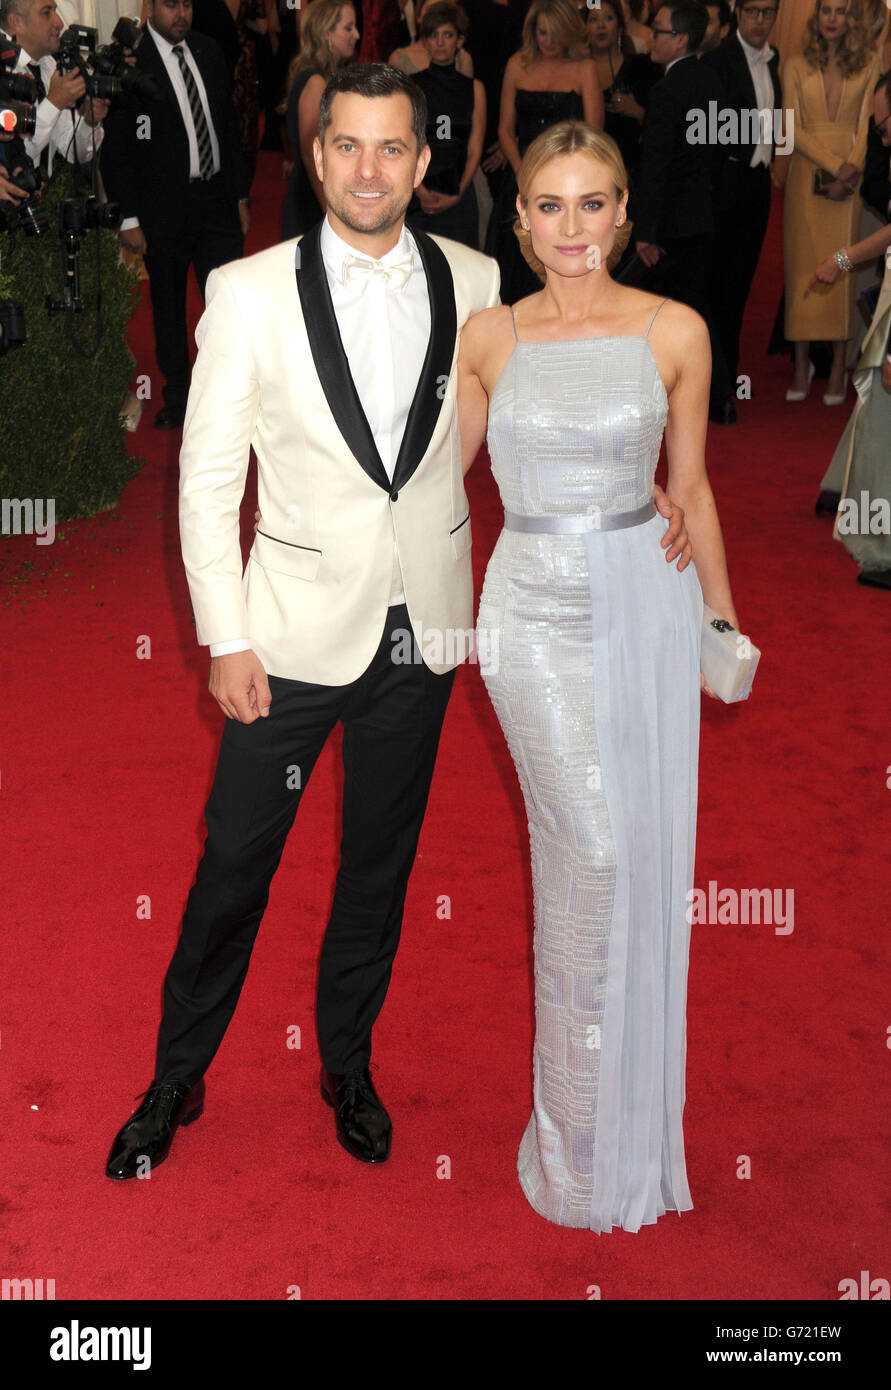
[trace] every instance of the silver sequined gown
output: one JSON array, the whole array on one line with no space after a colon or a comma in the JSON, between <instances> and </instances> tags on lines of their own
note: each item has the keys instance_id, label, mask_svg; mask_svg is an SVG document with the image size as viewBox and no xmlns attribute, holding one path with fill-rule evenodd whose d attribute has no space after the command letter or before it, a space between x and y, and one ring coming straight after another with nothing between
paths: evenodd
<instances>
[{"instance_id":1,"label":"silver sequined gown","mask_svg":"<svg viewBox=\"0 0 891 1390\"><path fill-rule=\"evenodd\" d=\"M691 1210L683 1142L689 930L686 895L693 883L700 699L699 660L702 595L693 564L680 574L659 545L668 522L658 515L629 529L568 536L502 531L486 572L478 618L481 670L517 769L528 816L533 881L536 1031L533 1060L534 1110L518 1151L521 1188L536 1211L554 1223L601 1232L618 1226L633 1232L670 1210ZM631 512L650 499L667 409L665 391L646 337L517 343L490 401L488 447L505 510L528 515Z\"/></svg>"}]
</instances>

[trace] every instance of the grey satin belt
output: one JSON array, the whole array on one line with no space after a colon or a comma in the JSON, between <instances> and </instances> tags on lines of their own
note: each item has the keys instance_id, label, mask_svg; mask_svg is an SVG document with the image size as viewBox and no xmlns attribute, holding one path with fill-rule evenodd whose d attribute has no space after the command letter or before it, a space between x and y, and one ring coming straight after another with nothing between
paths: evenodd
<instances>
[{"instance_id":1,"label":"grey satin belt","mask_svg":"<svg viewBox=\"0 0 891 1390\"><path fill-rule=\"evenodd\" d=\"M624 529L644 523L656 514L656 508L652 499L643 506L631 511L613 514L594 512L584 515L523 515L505 511L504 520L504 529L520 532L559 534L584 534L588 532Z\"/></svg>"}]
</instances>

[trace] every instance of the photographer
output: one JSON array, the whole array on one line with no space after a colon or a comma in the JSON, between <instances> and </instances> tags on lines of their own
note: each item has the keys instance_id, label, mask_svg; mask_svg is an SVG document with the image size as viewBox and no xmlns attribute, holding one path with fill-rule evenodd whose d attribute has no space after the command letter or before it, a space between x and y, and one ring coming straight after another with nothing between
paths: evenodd
<instances>
[{"instance_id":1,"label":"photographer","mask_svg":"<svg viewBox=\"0 0 891 1390\"><path fill-rule=\"evenodd\" d=\"M0 0L0 27L21 47L15 71L31 74L35 78L37 108L35 133L24 140L27 153L50 176L55 155L60 154L71 163L87 163L103 139L102 121L110 109L107 101L88 98L75 110L84 97L86 89L84 78L79 72L58 73L53 55L58 51L63 25L54 0Z\"/></svg>"}]
</instances>

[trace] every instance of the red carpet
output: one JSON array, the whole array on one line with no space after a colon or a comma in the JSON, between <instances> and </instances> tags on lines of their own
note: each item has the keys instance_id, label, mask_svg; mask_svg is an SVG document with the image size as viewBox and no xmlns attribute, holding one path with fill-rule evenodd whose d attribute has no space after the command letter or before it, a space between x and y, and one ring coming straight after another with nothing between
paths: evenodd
<instances>
[{"instance_id":1,"label":"red carpet","mask_svg":"<svg viewBox=\"0 0 891 1390\"><path fill-rule=\"evenodd\" d=\"M513 769L476 668L460 671L446 725L391 992L376 1032L376 1083L395 1120L392 1160L379 1169L357 1165L334 1142L331 1114L318 1095L313 1013L315 967L333 882L338 804L336 749L320 760L276 880L238 1012L209 1075L206 1116L177 1137L170 1160L148 1181L114 1184L102 1172L110 1140L151 1078L161 984L202 843L202 819L222 718L206 691L207 653L196 646L177 541L177 436L152 431L153 401L131 445L149 461L111 514L62 526L52 548L5 537L0 548L6 685L0 789L4 855L4 988L0 1044L3 1277L54 1279L56 1299L178 1299L313 1299L585 1299L594 1284L604 1299L837 1299L841 1279L891 1275L887 1173L887 946L891 594L856 586L856 568L812 509L820 479L847 418L847 409L783 404L789 363L763 355L781 284L780 207L776 208L747 324L742 365L756 392L735 429L710 428L709 459L742 623L764 652L752 701L734 710L704 702L697 885L794 890L794 932L778 936L770 925L694 927L689 987L686 1152L695 1210L632 1233L598 1235L551 1226L529 1208L516 1180L516 1149L531 1108L531 905L523 808ZM482 457L469 477L478 581L500 526L497 494ZM279 155L261 155L250 251L274 240L282 192ZM147 293L129 333L139 372L156 374ZM451 917L436 914L441 894L450 897ZM302 1047L287 1045L296 1024Z\"/></svg>"}]
</instances>

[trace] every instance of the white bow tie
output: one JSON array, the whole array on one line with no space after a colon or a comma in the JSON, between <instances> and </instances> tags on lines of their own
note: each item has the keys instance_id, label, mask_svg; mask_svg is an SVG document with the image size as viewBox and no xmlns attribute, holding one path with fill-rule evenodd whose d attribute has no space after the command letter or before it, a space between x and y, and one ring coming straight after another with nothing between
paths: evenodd
<instances>
[{"instance_id":1,"label":"white bow tie","mask_svg":"<svg viewBox=\"0 0 891 1390\"><path fill-rule=\"evenodd\" d=\"M768 64L773 55L772 50L766 45L755 52L751 60L756 63Z\"/></svg>"},{"instance_id":2,"label":"white bow tie","mask_svg":"<svg viewBox=\"0 0 891 1390\"><path fill-rule=\"evenodd\" d=\"M356 256L347 255L344 259L342 267L342 279L345 286L353 284L364 276L379 275L384 277L388 288L401 291L407 283L413 270L413 259L410 251L399 258L385 263Z\"/></svg>"}]
</instances>

